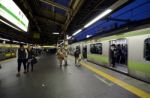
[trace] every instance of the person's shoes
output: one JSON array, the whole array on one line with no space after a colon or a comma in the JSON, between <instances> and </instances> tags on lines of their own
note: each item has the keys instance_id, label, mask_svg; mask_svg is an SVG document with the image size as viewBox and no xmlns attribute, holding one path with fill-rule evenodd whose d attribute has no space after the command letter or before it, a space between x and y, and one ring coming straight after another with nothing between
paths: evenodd
<instances>
[{"instance_id":1,"label":"person's shoes","mask_svg":"<svg viewBox=\"0 0 150 98\"><path fill-rule=\"evenodd\" d=\"M26 72L28 71L24 71L24 74L28 73Z\"/></svg>"},{"instance_id":2,"label":"person's shoes","mask_svg":"<svg viewBox=\"0 0 150 98\"><path fill-rule=\"evenodd\" d=\"M16 76L19 77L20 77L20 73L17 73Z\"/></svg>"},{"instance_id":3,"label":"person's shoes","mask_svg":"<svg viewBox=\"0 0 150 98\"><path fill-rule=\"evenodd\" d=\"M64 66L68 66L67 62Z\"/></svg>"}]
</instances>

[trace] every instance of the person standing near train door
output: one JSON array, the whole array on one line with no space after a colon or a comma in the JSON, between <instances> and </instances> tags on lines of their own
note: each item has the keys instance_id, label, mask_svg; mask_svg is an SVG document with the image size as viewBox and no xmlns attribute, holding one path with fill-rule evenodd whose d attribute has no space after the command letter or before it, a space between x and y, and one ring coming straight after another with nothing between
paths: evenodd
<instances>
[{"instance_id":1,"label":"person standing near train door","mask_svg":"<svg viewBox=\"0 0 150 98\"><path fill-rule=\"evenodd\" d=\"M27 50L25 49L23 44L20 44L20 47L17 52L18 56L17 63L18 61L18 71L17 76L20 76L21 66L22 62L23 63L24 69L24 73L26 73L26 63L27 57L26 59L27 54Z\"/></svg>"},{"instance_id":2,"label":"person standing near train door","mask_svg":"<svg viewBox=\"0 0 150 98\"><path fill-rule=\"evenodd\" d=\"M78 48L77 47L74 54L75 60L75 65L79 64L79 62L80 52Z\"/></svg>"},{"instance_id":3,"label":"person standing near train door","mask_svg":"<svg viewBox=\"0 0 150 98\"><path fill-rule=\"evenodd\" d=\"M113 45L111 45L110 49L110 53L111 63L111 67L115 67L116 59L116 47L114 43Z\"/></svg>"}]
</instances>

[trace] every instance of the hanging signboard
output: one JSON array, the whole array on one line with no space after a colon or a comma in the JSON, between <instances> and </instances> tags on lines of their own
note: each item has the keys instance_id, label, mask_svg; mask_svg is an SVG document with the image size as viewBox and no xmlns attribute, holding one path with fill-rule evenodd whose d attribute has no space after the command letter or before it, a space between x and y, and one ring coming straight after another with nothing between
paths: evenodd
<instances>
[{"instance_id":1,"label":"hanging signboard","mask_svg":"<svg viewBox=\"0 0 150 98\"><path fill-rule=\"evenodd\" d=\"M27 32L28 30L28 26L29 22L27 18L24 14L14 2L13 0L0 0L0 16L2 17L17 27L23 31Z\"/></svg>"}]
</instances>

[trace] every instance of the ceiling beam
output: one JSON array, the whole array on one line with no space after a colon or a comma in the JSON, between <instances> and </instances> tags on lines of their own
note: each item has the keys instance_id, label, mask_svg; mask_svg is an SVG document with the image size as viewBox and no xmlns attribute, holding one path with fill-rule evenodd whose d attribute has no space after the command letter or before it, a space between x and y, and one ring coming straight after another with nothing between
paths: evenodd
<instances>
[{"instance_id":1,"label":"ceiling beam","mask_svg":"<svg viewBox=\"0 0 150 98\"><path fill-rule=\"evenodd\" d=\"M66 11L70 11L70 8L68 8L62 5L49 0L39 0L42 2L50 5L58 8ZM79 0L77 0L77 1L78 1Z\"/></svg>"},{"instance_id":2,"label":"ceiling beam","mask_svg":"<svg viewBox=\"0 0 150 98\"><path fill-rule=\"evenodd\" d=\"M63 24L64 23L57 21L52 20L54 19L49 18L39 15L35 15L35 16L39 21L40 19L43 20L55 23L56 24L62 26Z\"/></svg>"},{"instance_id":3,"label":"ceiling beam","mask_svg":"<svg viewBox=\"0 0 150 98\"><path fill-rule=\"evenodd\" d=\"M56 14L54 15L53 16L54 12L51 11L46 9L47 10L41 9L40 9L38 13L38 15L39 15L52 19L54 21L58 21L64 24L66 19L66 16L62 15L58 13L54 13Z\"/></svg>"},{"instance_id":4,"label":"ceiling beam","mask_svg":"<svg viewBox=\"0 0 150 98\"><path fill-rule=\"evenodd\" d=\"M32 13L33 13L32 9L31 8L26 0L20 0L20 2L29 13L29 15L33 21L34 21L37 28L40 33L41 31L41 30L36 19L33 15Z\"/></svg>"},{"instance_id":5,"label":"ceiling beam","mask_svg":"<svg viewBox=\"0 0 150 98\"><path fill-rule=\"evenodd\" d=\"M84 2L86 0L71 0L70 8L73 10L70 12L69 13L67 16L66 22L65 23L63 27L63 32L67 32L66 31L69 25L73 19L74 17L77 13Z\"/></svg>"}]
</instances>

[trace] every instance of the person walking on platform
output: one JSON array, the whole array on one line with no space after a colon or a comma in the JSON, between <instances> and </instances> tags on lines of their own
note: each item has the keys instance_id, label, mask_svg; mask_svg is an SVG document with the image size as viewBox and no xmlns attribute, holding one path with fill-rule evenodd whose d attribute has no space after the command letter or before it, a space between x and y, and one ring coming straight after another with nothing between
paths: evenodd
<instances>
[{"instance_id":1,"label":"person walking on platform","mask_svg":"<svg viewBox=\"0 0 150 98\"><path fill-rule=\"evenodd\" d=\"M67 49L64 48L63 50L64 60L65 66L69 65L67 63L67 61L68 53L66 52L68 52Z\"/></svg>"},{"instance_id":2,"label":"person walking on platform","mask_svg":"<svg viewBox=\"0 0 150 98\"><path fill-rule=\"evenodd\" d=\"M60 69L62 66L62 65L64 58L63 49L61 47L59 50L58 48L57 54L56 54L60 64Z\"/></svg>"},{"instance_id":3,"label":"person walking on platform","mask_svg":"<svg viewBox=\"0 0 150 98\"><path fill-rule=\"evenodd\" d=\"M33 46L29 46L27 50L28 54L27 59L27 72L29 72L29 66L31 66L31 70L33 73L33 61L32 63L34 56L34 51L32 47Z\"/></svg>"},{"instance_id":4,"label":"person walking on platform","mask_svg":"<svg viewBox=\"0 0 150 98\"><path fill-rule=\"evenodd\" d=\"M27 53L26 49L25 49L23 44L20 44L20 47L17 52L18 56L17 63L18 61L18 71L17 76L20 76L21 65L23 62L24 69L24 73L26 73L26 59Z\"/></svg>"},{"instance_id":5,"label":"person walking on platform","mask_svg":"<svg viewBox=\"0 0 150 98\"><path fill-rule=\"evenodd\" d=\"M74 54L75 60L75 65L79 64L79 60L80 52L78 48L77 47Z\"/></svg>"}]
</instances>

